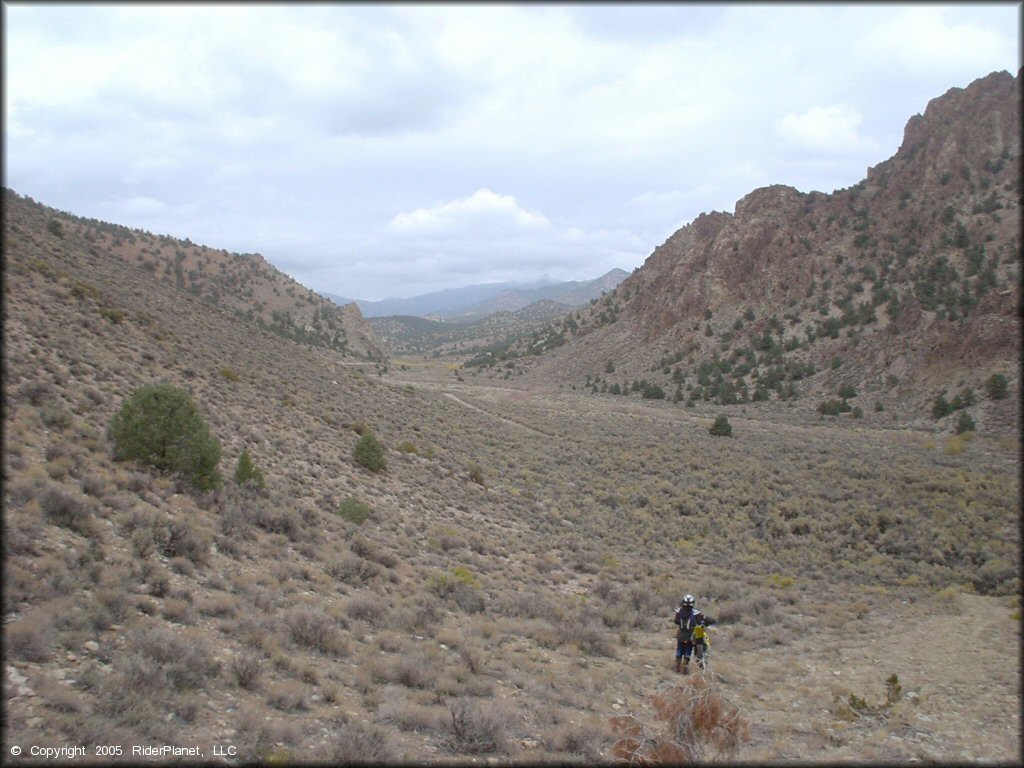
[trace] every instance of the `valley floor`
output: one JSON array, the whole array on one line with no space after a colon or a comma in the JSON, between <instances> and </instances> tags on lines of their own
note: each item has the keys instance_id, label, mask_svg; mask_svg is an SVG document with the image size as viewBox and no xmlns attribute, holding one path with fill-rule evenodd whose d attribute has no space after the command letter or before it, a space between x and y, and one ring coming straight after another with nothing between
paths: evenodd
<instances>
[{"instance_id":1,"label":"valley floor","mask_svg":"<svg viewBox=\"0 0 1024 768\"><path fill-rule=\"evenodd\" d=\"M729 441L708 436L713 411L561 391L503 388L466 383L448 363L396 360L385 377L347 365L303 368L291 406L269 405L282 389L261 383L246 408L272 414L248 435L276 488L267 500L226 491L214 502L179 493L171 480L111 463L99 442L74 454L75 474L61 473L62 450L35 426L35 406L21 398L7 417L17 442L5 513L8 528L6 700L6 744L155 740L238 747L242 759L287 762L394 759L416 763L595 762L611 759L610 718L629 714L657 730L651 696L682 680L671 669L675 642L670 621L678 596L686 590L714 618L711 685L749 721L751 738L732 758L747 762L1020 762L1020 596L1005 590L1015 576L1018 444L979 435L951 454L933 435L738 411ZM388 446L389 469L378 477L348 464L350 428L325 407L334 386L345 386L339 409L368 415ZM39 500L70 491L80 474L89 491L97 525L76 530L55 522L42 536ZM210 553L161 554L160 520L187 520L215 543ZM366 523L341 523L331 504L355 494L374 510ZM185 639L207 681L186 674L161 650ZM498 734L496 745L482 747L453 726L461 705L481 739ZM102 550L103 566L88 560L90 548ZM976 573L961 564L966 557L981 563Z\"/></svg>"},{"instance_id":2,"label":"valley floor","mask_svg":"<svg viewBox=\"0 0 1024 768\"><path fill-rule=\"evenodd\" d=\"M1017 599L994 598L948 589L922 597L921 591L851 586L847 593L834 584L804 587L800 595L787 595L788 620L784 627L763 626L751 631L729 626L713 628L714 661L707 679L753 723L751 741L735 759L744 762L963 762L992 761L1014 763L1021 761L1020 613ZM439 392L461 406L522 431L556 438L559 419L538 418L538 411L585 423L594 410L646 423L653 434L685 424L707 425L719 409L691 409L562 391L483 385L463 381L452 363L412 359L396 365L390 377L392 382ZM651 724L657 719L649 697L682 679L670 670L675 641L667 621L663 631L636 632L618 657L628 685L614 684L601 691L609 717L629 713ZM735 428L763 435L789 433L787 440L829 429L816 415L774 413L749 415L731 416ZM884 425L845 429L863 435L891 433L933 447L934 437L911 435ZM853 615L814 615L829 601L846 602ZM1009 441L992 439L987 450L1004 453ZM579 675L581 670L565 667L560 674Z\"/></svg>"}]
</instances>

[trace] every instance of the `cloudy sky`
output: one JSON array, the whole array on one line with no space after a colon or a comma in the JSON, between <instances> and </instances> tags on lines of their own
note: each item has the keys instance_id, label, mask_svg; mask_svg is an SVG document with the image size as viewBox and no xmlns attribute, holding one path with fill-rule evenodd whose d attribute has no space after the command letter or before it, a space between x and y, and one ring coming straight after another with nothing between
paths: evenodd
<instances>
[{"instance_id":1,"label":"cloudy sky","mask_svg":"<svg viewBox=\"0 0 1024 768\"><path fill-rule=\"evenodd\" d=\"M735 201L757 187L777 183L826 192L851 185L898 149L906 121L936 96L1000 69L1017 74L1019 4L603 5L97 4L93 5L5 2L5 186L62 210L240 252L257 252L308 287L354 298L398 297L475 283L538 278L584 279L639 266L655 246L704 210L734 211Z\"/></svg>"}]
</instances>

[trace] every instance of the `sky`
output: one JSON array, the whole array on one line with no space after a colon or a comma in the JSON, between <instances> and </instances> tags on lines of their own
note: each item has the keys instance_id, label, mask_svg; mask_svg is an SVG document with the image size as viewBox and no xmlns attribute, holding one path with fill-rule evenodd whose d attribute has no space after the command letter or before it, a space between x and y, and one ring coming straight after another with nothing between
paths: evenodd
<instances>
[{"instance_id":1,"label":"sky","mask_svg":"<svg viewBox=\"0 0 1024 768\"><path fill-rule=\"evenodd\" d=\"M1001 69L1016 75L1020 65L1020 4L529 4L74 4L4 2L4 186L60 210L237 252L258 253L308 288L370 301L488 282L593 279L613 268L635 269L672 233L704 211L734 211L736 201L758 187L777 183L825 193L850 186L898 150L907 120L945 92Z\"/></svg>"}]
</instances>

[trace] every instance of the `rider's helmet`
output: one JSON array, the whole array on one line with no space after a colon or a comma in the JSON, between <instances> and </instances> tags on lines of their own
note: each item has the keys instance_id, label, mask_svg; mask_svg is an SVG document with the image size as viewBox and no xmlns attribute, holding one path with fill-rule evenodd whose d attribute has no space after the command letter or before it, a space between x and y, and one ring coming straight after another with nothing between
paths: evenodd
<instances>
[{"instance_id":1,"label":"rider's helmet","mask_svg":"<svg viewBox=\"0 0 1024 768\"><path fill-rule=\"evenodd\" d=\"M680 606L693 607L695 603L695 598L690 594L686 594L680 602Z\"/></svg>"}]
</instances>

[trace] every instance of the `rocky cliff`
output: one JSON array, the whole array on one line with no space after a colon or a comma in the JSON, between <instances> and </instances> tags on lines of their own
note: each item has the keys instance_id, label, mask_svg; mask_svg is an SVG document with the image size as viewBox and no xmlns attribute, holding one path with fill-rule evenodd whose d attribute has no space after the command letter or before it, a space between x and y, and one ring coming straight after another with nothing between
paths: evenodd
<instances>
[{"instance_id":1,"label":"rocky cliff","mask_svg":"<svg viewBox=\"0 0 1024 768\"><path fill-rule=\"evenodd\" d=\"M760 390L759 401L830 393L842 383L918 409L947 389L979 387L995 372L1017 382L1020 351L1020 79L1000 71L931 100L924 114L909 119L900 148L893 157L869 169L860 184L828 194L771 186L755 190L737 202L734 213L708 212L673 234L621 285L566 326L571 337L566 344L523 365L529 378L604 389L643 378L681 399L721 399L699 370L712 367L711 379L726 381L726 402L745 402Z\"/></svg>"}]
</instances>

